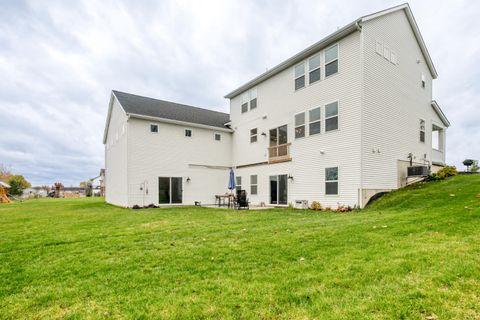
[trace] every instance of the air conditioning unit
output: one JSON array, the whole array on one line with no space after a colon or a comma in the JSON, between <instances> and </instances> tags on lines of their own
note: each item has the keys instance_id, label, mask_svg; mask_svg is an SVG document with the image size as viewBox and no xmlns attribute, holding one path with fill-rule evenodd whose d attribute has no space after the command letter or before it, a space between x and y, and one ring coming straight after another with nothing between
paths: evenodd
<instances>
[{"instance_id":1,"label":"air conditioning unit","mask_svg":"<svg viewBox=\"0 0 480 320\"><path fill-rule=\"evenodd\" d=\"M300 209L307 209L309 208L308 204L308 200L295 200L295 208Z\"/></svg>"},{"instance_id":2,"label":"air conditioning unit","mask_svg":"<svg viewBox=\"0 0 480 320\"><path fill-rule=\"evenodd\" d=\"M407 176L426 176L429 174L429 170L428 166L411 166L407 168Z\"/></svg>"}]
</instances>

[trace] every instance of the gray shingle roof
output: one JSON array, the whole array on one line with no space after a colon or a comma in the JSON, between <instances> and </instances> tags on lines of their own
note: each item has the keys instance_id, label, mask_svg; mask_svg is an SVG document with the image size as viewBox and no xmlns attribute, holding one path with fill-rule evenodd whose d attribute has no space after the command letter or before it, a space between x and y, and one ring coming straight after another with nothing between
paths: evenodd
<instances>
[{"instance_id":1,"label":"gray shingle roof","mask_svg":"<svg viewBox=\"0 0 480 320\"><path fill-rule=\"evenodd\" d=\"M131 94L113 90L114 94L124 109L126 113L155 117L166 119L186 122L211 126L225 128L225 123L229 122L229 114L176 103L167 101L150 98Z\"/></svg>"}]
</instances>

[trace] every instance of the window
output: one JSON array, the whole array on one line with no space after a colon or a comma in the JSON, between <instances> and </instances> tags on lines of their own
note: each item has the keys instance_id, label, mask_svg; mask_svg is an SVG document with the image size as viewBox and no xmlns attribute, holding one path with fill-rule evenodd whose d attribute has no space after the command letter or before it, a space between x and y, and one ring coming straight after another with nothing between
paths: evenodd
<instances>
[{"instance_id":1,"label":"window","mask_svg":"<svg viewBox=\"0 0 480 320\"><path fill-rule=\"evenodd\" d=\"M295 116L295 139L305 137L305 113L301 113L296 115Z\"/></svg>"},{"instance_id":2,"label":"window","mask_svg":"<svg viewBox=\"0 0 480 320\"><path fill-rule=\"evenodd\" d=\"M256 108L257 106L257 90L258 89L254 88L250 90L250 110L252 110Z\"/></svg>"},{"instance_id":3,"label":"window","mask_svg":"<svg viewBox=\"0 0 480 320\"><path fill-rule=\"evenodd\" d=\"M420 119L420 142L421 142L425 143L425 120Z\"/></svg>"},{"instance_id":4,"label":"window","mask_svg":"<svg viewBox=\"0 0 480 320\"><path fill-rule=\"evenodd\" d=\"M309 111L309 135L313 135L321 133L320 132L321 127L320 116L320 107L319 107Z\"/></svg>"},{"instance_id":5,"label":"window","mask_svg":"<svg viewBox=\"0 0 480 320\"><path fill-rule=\"evenodd\" d=\"M190 129L185 129L185 137L192 137L192 130Z\"/></svg>"},{"instance_id":6,"label":"window","mask_svg":"<svg viewBox=\"0 0 480 320\"><path fill-rule=\"evenodd\" d=\"M334 102L325 106L325 132L335 130L339 129L338 128L338 102Z\"/></svg>"},{"instance_id":7,"label":"window","mask_svg":"<svg viewBox=\"0 0 480 320\"><path fill-rule=\"evenodd\" d=\"M338 72L338 44L335 45L325 50L325 77L327 77Z\"/></svg>"},{"instance_id":8,"label":"window","mask_svg":"<svg viewBox=\"0 0 480 320\"><path fill-rule=\"evenodd\" d=\"M153 133L158 133L158 125L154 124L150 124L150 132Z\"/></svg>"},{"instance_id":9,"label":"window","mask_svg":"<svg viewBox=\"0 0 480 320\"><path fill-rule=\"evenodd\" d=\"M385 59L390 60L390 51L388 47L384 47L383 55Z\"/></svg>"},{"instance_id":10,"label":"window","mask_svg":"<svg viewBox=\"0 0 480 320\"><path fill-rule=\"evenodd\" d=\"M305 64L303 61L302 63L294 67L295 75L295 90L297 90L303 88L305 85Z\"/></svg>"},{"instance_id":11,"label":"window","mask_svg":"<svg viewBox=\"0 0 480 320\"><path fill-rule=\"evenodd\" d=\"M398 62L397 56L395 52L391 51L390 58L390 60L395 66Z\"/></svg>"},{"instance_id":12,"label":"window","mask_svg":"<svg viewBox=\"0 0 480 320\"><path fill-rule=\"evenodd\" d=\"M329 168L325 168L325 194L328 195L337 195L338 193L338 167L333 167Z\"/></svg>"},{"instance_id":13,"label":"window","mask_svg":"<svg viewBox=\"0 0 480 320\"><path fill-rule=\"evenodd\" d=\"M241 112L244 113L248 111L248 104L249 96L248 92L247 92L242 95L242 99Z\"/></svg>"},{"instance_id":14,"label":"window","mask_svg":"<svg viewBox=\"0 0 480 320\"><path fill-rule=\"evenodd\" d=\"M317 54L309 59L308 61L309 69L309 84L311 84L319 80L320 80L320 54Z\"/></svg>"},{"instance_id":15,"label":"window","mask_svg":"<svg viewBox=\"0 0 480 320\"><path fill-rule=\"evenodd\" d=\"M258 185L257 181L258 181L257 175L251 175L250 178L250 194L253 195L257 195L258 189Z\"/></svg>"},{"instance_id":16,"label":"window","mask_svg":"<svg viewBox=\"0 0 480 320\"><path fill-rule=\"evenodd\" d=\"M255 128L250 130L250 142L252 143L257 142L258 130L259 129Z\"/></svg>"},{"instance_id":17,"label":"window","mask_svg":"<svg viewBox=\"0 0 480 320\"><path fill-rule=\"evenodd\" d=\"M426 87L426 83L425 76L422 72L421 79L421 87L424 88Z\"/></svg>"},{"instance_id":18,"label":"window","mask_svg":"<svg viewBox=\"0 0 480 320\"><path fill-rule=\"evenodd\" d=\"M158 177L158 194L159 204L165 204L182 203L183 196L182 179L181 177Z\"/></svg>"},{"instance_id":19,"label":"window","mask_svg":"<svg viewBox=\"0 0 480 320\"><path fill-rule=\"evenodd\" d=\"M376 41L376 53L380 55L383 55L383 46L381 42Z\"/></svg>"},{"instance_id":20,"label":"window","mask_svg":"<svg viewBox=\"0 0 480 320\"><path fill-rule=\"evenodd\" d=\"M219 133L215 133L214 135L214 139L217 141L221 141L221 134Z\"/></svg>"},{"instance_id":21,"label":"window","mask_svg":"<svg viewBox=\"0 0 480 320\"><path fill-rule=\"evenodd\" d=\"M241 176L236 176L236 188L235 188L238 193L241 189L242 190L241 186L242 182Z\"/></svg>"}]
</instances>

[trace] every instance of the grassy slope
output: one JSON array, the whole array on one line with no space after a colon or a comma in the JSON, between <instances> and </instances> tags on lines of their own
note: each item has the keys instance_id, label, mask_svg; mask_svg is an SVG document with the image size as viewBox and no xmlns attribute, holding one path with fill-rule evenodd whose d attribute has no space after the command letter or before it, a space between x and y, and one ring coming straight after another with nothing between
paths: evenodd
<instances>
[{"instance_id":1,"label":"grassy slope","mask_svg":"<svg viewBox=\"0 0 480 320\"><path fill-rule=\"evenodd\" d=\"M296 210L232 211L195 208L155 209L135 211L112 207L94 199L70 200L41 200L0 206L0 318L176 318L187 319L210 318L317 319L330 318L344 319L425 318L435 315L442 319L480 319L480 197L480 176L462 176L389 194L365 211L347 214L323 213Z\"/></svg>"}]
</instances>

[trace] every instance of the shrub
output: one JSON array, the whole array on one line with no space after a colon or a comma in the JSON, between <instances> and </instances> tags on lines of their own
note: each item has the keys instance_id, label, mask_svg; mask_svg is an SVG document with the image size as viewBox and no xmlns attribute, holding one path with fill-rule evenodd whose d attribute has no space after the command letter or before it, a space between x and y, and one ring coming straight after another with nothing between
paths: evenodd
<instances>
[{"instance_id":1,"label":"shrub","mask_svg":"<svg viewBox=\"0 0 480 320\"><path fill-rule=\"evenodd\" d=\"M436 181L443 180L448 177L457 175L457 170L455 166L445 166L437 172L435 173L430 174L427 178L427 181Z\"/></svg>"},{"instance_id":2,"label":"shrub","mask_svg":"<svg viewBox=\"0 0 480 320\"><path fill-rule=\"evenodd\" d=\"M321 206L320 202L316 201L313 201L311 204L310 208L313 210L322 210L322 206Z\"/></svg>"}]
</instances>

